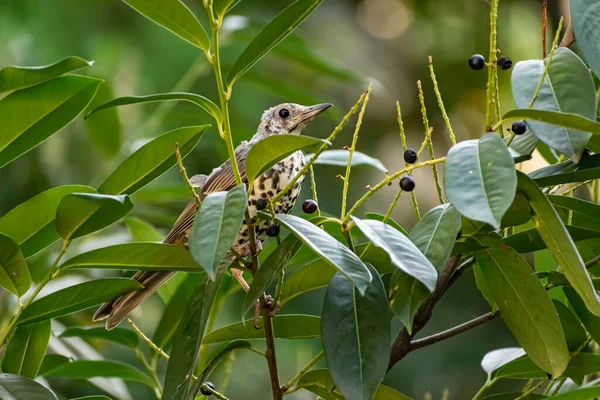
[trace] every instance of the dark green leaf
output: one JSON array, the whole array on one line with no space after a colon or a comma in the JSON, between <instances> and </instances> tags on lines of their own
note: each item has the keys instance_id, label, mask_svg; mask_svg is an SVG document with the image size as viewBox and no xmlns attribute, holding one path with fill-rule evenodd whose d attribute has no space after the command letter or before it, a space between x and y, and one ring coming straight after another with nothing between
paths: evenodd
<instances>
[{"instance_id":1,"label":"dark green leaf","mask_svg":"<svg viewBox=\"0 0 600 400\"><path fill-rule=\"evenodd\" d=\"M30 400L58 400L55 394L44 386L31 379L21 376L10 374L0 373L0 398L3 400L21 400L25 399Z\"/></svg>"},{"instance_id":2,"label":"dark green leaf","mask_svg":"<svg viewBox=\"0 0 600 400\"><path fill-rule=\"evenodd\" d=\"M377 272L369 266L374 278L362 297L347 279L338 273L331 279L324 301L322 315L322 335L323 347L331 375L336 385L347 399L371 399L386 374L390 352L390 316L387 298L383 284Z\"/></svg>"},{"instance_id":3,"label":"dark green leaf","mask_svg":"<svg viewBox=\"0 0 600 400\"><path fill-rule=\"evenodd\" d=\"M102 81L97 79L81 76L69 75L56 78L39 85L20 90L12 93L0 101L0 119L3 123L3 131L0 137L0 167L1 167L40 144L53 134L65 127L85 109L94 96L98 87ZM27 108L23 110L23 104L27 104Z\"/></svg>"},{"instance_id":4,"label":"dark green leaf","mask_svg":"<svg viewBox=\"0 0 600 400\"><path fill-rule=\"evenodd\" d=\"M504 228L514 226L522 225L527 223L531 218L532 212L527 199L525 195L519 192L517 192L514 199L512 204L504 215L501 222L501 227Z\"/></svg>"},{"instance_id":5,"label":"dark green leaf","mask_svg":"<svg viewBox=\"0 0 600 400\"><path fill-rule=\"evenodd\" d=\"M282 307L290 300L303 293L321 288L327 287L331 278L335 274L336 270L328 263L322 259L318 259L303 266L292 273L284 282L281 288L280 301L280 307Z\"/></svg>"},{"instance_id":6,"label":"dark green leaf","mask_svg":"<svg viewBox=\"0 0 600 400\"><path fill-rule=\"evenodd\" d=\"M100 115L90 119L86 119L85 123L88 137L90 141L97 151L105 157L111 157L117 154L120 150L121 138L121 123L116 109L112 109ZM92 110L103 103L114 97L112 87L105 81L98 89L97 94L87 108L86 111Z\"/></svg>"},{"instance_id":7,"label":"dark green leaf","mask_svg":"<svg viewBox=\"0 0 600 400\"><path fill-rule=\"evenodd\" d=\"M308 17L321 2L321 0L298 0L278 14L252 41L246 48L236 61L229 71L227 78L227 85L231 87L236 80L247 71L261 58L276 45L294 30L302 21Z\"/></svg>"},{"instance_id":8,"label":"dark green leaf","mask_svg":"<svg viewBox=\"0 0 600 400\"><path fill-rule=\"evenodd\" d=\"M122 278L106 278L82 283L59 290L35 301L28 306L21 315L17 324L27 324L66 315L95 306L129 292L143 288L143 285L135 280Z\"/></svg>"},{"instance_id":9,"label":"dark green leaf","mask_svg":"<svg viewBox=\"0 0 600 400\"><path fill-rule=\"evenodd\" d=\"M199 210L195 216L189 239L189 250L194 259L207 273L210 278L214 280L217 267L223 260L231 248L240 230L245 214L247 203L246 185L240 184L227 191L215 192L209 194L202 202Z\"/></svg>"},{"instance_id":10,"label":"dark green leaf","mask_svg":"<svg viewBox=\"0 0 600 400\"><path fill-rule=\"evenodd\" d=\"M547 374L532 362L530 358L525 356L525 357L509 362L497 370L496 377L501 378L510 378L523 379L540 378L547 379ZM600 371L600 355L582 352L580 352L571 359L567 368L564 372L563 377L572 377L583 376Z\"/></svg>"},{"instance_id":11,"label":"dark green leaf","mask_svg":"<svg viewBox=\"0 0 600 400\"><path fill-rule=\"evenodd\" d=\"M578 182L600 178L600 153L595 155L584 157L576 164L569 160L539 169L529 174L529 177L533 179L537 185L542 187L551 186L567 183Z\"/></svg>"},{"instance_id":12,"label":"dark green leaf","mask_svg":"<svg viewBox=\"0 0 600 400\"><path fill-rule=\"evenodd\" d=\"M472 266L477 287L485 299L493 310L497 310L498 308L489 288L490 284L488 284L482 271L480 266L476 260Z\"/></svg>"},{"instance_id":13,"label":"dark green leaf","mask_svg":"<svg viewBox=\"0 0 600 400\"><path fill-rule=\"evenodd\" d=\"M49 65L29 67L11 66L6 67L0 70L0 93L13 90L17 90L43 83L66 73L75 71L93 65L94 63L75 56L70 56Z\"/></svg>"},{"instance_id":14,"label":"dark green leaf","mask_svg":"<svg viewBox=\"0 0 600 400\"><path fill-rule=\"evenodd\" d=\"M8 343L2 365L3 372L21 375L33 379L35 378L44 358L50 337L51 331L51 322L49 320L18 327Z\"/></svg>"},{"instance_id":15,"label":"dark green leaf","mask_svg":"<svg viewBox=\"0 0 600 400\"><path fill-rule=\"evenodd\" d=\"M412 333L412 325L414 317L419 308L426 298L431 294L427 287L410 275L403 273L397 273L392 284L392 288L395 294L390 305L394 315L398 317L411 335Z\"/></svg>"},{"instance_id":16,"label":"dark green leaf","mask_svg":"<svg viewBox=\"0 0 600 400\"><path fill-rule=\"evenodd\" d=\"M502 366L524 355L525 351L521 348L512 347L514 348L504 348L491 351L485 354L481 362L481 366L484 371L489 375Z\"/></svg>"},{"instance_id":17,"label":"dark green leaf","mask_svg":"<svg viewBox=\"0 0 600 400\"><path fill-rule=\"evenodd\" d=\"M536 228L534 228L511 235L504 239L506 245L512 247L520 253L529 253L547 248L547 246L539 232ZM600 232L581 228L569 225L566 225L565 227L573 241L578 242L584 240L596 238L600 238Z\"/></svg>"},{"instance_id":18,"label":"dark green leaf","mask_svg":"<svg viewBox=\"0 0 600 400\"><path fill-rule=\"evenodd\" d=\"M163 236L150 224L143 220L135 217L127 217L123 220L130 234L133 241L138 242L160 242L163 240Z\"/></svg>"},{"instance_id":19,"label":"dark green leaf","mask_svg":"<svg viewBox=\"0 0 600 400\"><path fill-rule=\"evenodd\" d=\"M386 223L393 227L403 234L407 236L408 236L408 234L405 229L400 226L397 222L390 218L388 218L385 222ZM373 212L368 212L364 215L367 219L371 219L379 221L384 222L385 216L381 214Z\"/></svg>"},{"instance_id":20,"label":"dark green leaf","mask_svg":"<svg viewBox=\"0 0 600 400\"><path fill-rule=\"evenodd\" d=\"M557 312L563 329L569 351L572 352L578 350L580 347L586 340L587 335L581 324L565 304L555 299L552 300L552 301Z\"/></svg>"},{"instance_id":21,"label":"dark green leaf","mask_svg":"<svg viewBox=\"0 0 600 400\"><path fill-rule=\"evenodd\" d=\"M563 393L553 396L546 398L549 400L585 400L596 399L600 394L600 386L593 386L591 387L581 387L577 389Z\"/></svg>"},{"instance_id":22,"label":"dark green leaf","mask_svg":"<svg viewBox=\"0 0 600 400\"><path fill-rule=\"evenodd\" d=\"M3 249L0 253L0 286L12 293L20 297L24 295L28 290L31 284L31 279L28 266L18 245L12 238L0 233L0 249Z\"/></svg>"},{"instance_id":23,"label":"dark green leaf","mask_svg":"<svg viewBox=\"0 0 600 400\"><path fill-rule=\"evenodd\" d=\"M600 13L596 0L577 0L571 2L570 7L571 19L575 36L577 39L578 46L581 50L591 68L597 76L600 76L600 33L596 30L597 22L600 17Z\"/></svg>"},{"instance_id":24,"label":"dark green leaf","mask_svg":"<svg viewBox=\"0 0 600 400\"><path fill-rule=\"evenodd\" d=\"M80 328L82 327L69 327L57 336L61 338L68 337L80 337L86 339L97 339L106 340L132 348L136 348L139 342L139 338L137 334L131 330L123 328L115 328L109 331L102 327Z\"/></svg>"},{"instance_id":25,"label":"dark green leaf","mask_svg":"<svg viewBox=\"0 0 600 400\"><path fill-rule=\"evenodd\" d=\"M131 381L141 383L151 387L155 387L152 381L147 375L136 369L126 364L116 361L94 360L76 360L74 361L62 364L47 372L43 377L50 378L55 378L57 377L66 378L87 379L95 377L111 377L120 378L127 381Z\"/></svg>"},{"instance_id":26,"label":"dark green leaf","mask_svg":"<svg viewBox=\"0 0 600 400\"><path fill-rule=\"evenodd\" d=\"M600 318L590 313L586 306L582 300L572 287L563 287L562 289L574 311L587 330L594 339L595 340L600 340Z\"/></svg>"},{"instance_id":27,"label":"dark green leaf","mask_svg":"<svg viewBox=\"0 0 600 400\"><path fill-rule=\"evenodd\" d=\"M130 195L164 173L176 164L175 147L178 142L182 158L191 152L209 125L204 125L179 128L159 136L143 146L122 162L100 186L97 192L115 195L126 194Z\"/></svg>"},{"instance_id":28,"label":"dark green leaf","mask_svg":"<svg viewBox=\"0 0 600 400\"><path fill-rule=\"evenodd\" d=\"M330 165L346 167L348 162L349 150L328 150L321 153L315 161L314 164L325 165ZM352 166L369 166L386 173L389 170L378 160L360 152L356 151L353 153ZM315 154L308 154L306 157L307 161L313 158Z\"/></svg>"}]
</instances>

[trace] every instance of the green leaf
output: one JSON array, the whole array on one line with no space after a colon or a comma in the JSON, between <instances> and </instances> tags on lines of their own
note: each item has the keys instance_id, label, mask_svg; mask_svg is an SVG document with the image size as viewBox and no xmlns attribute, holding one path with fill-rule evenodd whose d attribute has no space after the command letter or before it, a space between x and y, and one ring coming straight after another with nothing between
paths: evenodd
<instances>
[{"instance_id":1,"label":"green leaf","mask_svg":"<svg viewBox=\"0 0 600 400\"><path fill-rule=\"evenodd\" d=\"M498 369L496 373L496 377L501 378L510 378L523 379L540 378L547 379L547 374L532 362L529 357L524 357L510 362ZM600 371L600 355L583 352L580 352L571 359L567 368L562 375L564 377L572 377L583 376Z\"/></svg>"},{"instance_id":2,"label":"green leaf","mask_svg":"<svg viewBox=\"0 0 600 400\"><path fill-rule=\"evenodd\" d=\"M600 396L600 386L593 386L591 387L581 387L577 389L563 393L553 396L546 398L549 400L585 400L594 399Z\"/></svg>"},{"instance_id":3,"label":"green leaf","mask_svg":"<svg viewBox=\"0 0 600 400\"><path fill-rule=\"evenodd\" d=\"M346 167L348 162L349 150L328 150L321 153L315 161L314 164L323 165L329 165ZM371 157L361 152L354 151L351 166L369 166L386 173L388 170L379 160ZM314 154L309 154L305 157L307 162L314 157Z\"/></svg>"},{"instance_id":4,"label":"green leaf","mask_svg":"<svg viewBox=\"0 0 600 400\"><path fill-rule=\"evenodd\" d=\"M194 104L212 116L218 123L222 123L223 119L221 110L216 104L206 97L194 93L178 92L172 92L168 93L164 93L141 96L124 96L106 102L97 106L87 113L86 119L90 118L93 114L106 109L119 106L164 101L184 101Z\"/></svg>"},{"instance_id":5,"label":"green leaf","mask_svg":"<svg viewBox=\"0 0 600 400\"><path fill-rule=\"evenodd\" d=\"M408 234L405 229L401 226L395 221L393 219L389 218L388 217L386 221L384 221L385 217L384 215L378 213L372 212L368 212L365 214L365 218L379 221L384 222L393 227L403 234L403 235L408 236Z\"/></svg>"},{"instance_id":6,"label":"green leaf","mask_svg":"<svg viewBox=\"0 0 600 400\"><path fill-rule=\"evenodd\" d=\"M71 240L92 233L108 226L125 216L133 208L133 204L127 195L116 196L91 193L72 193L65 196L61 201L56 211L56 231L66 240Z\"/></svg>"},{"instance_id":7,"label":"green leaf","mask_svg":"<svg viewBox=\"0 0 600 400\"><path fill-rule=\"evenodd\" d=\"M215 192L209 194L202 202L199 210L196 214L189 238L189 249L191 254L196 261L207 273L211 279L215 280L215 272L231 248L240 230L245 215L247 200L245 184L240 184L227 191Z\"/></svg>"},{"instance_id":8,"label":"green leaf","mask_svg":"<svg viewBox=\"0 0 600 400\"><path fill-rule=\"evenodd\" d=\"M277 214L275 219L288 229L305 244L330 265L335 268L344 275L358 288L359 292L364 293L372 278L369 270L357 256L333 237L315 225L301 218L291 215L281 214Z\"/></svg>"},{"instance_id":9,"label":"green leaf","mask_svg":"<svg viewBox=\"0 0 600 400\"><path fill-rule=\"evenodd\" d=\"M477 287L482 295L488 303L493 310L497 310L497 306L495 301L491 293L489 286L491 286L487 282L480 267L479 262L475 261L472 266Z\"/></svg>"},{"instance_id":10,"label":"green leaf","mask_svg":"<svg viewBox=\"0 0 600 400\"><path fill-rule=\"evenodd\" d=\"M66 73L75 71L89 66L93 66L94 63L75 56L70 56L49 65L29 67L11 66L6 67L0 70L0 93L7 91L17 90L40 84Z\"/></svg>"},{"instance_id":11,"label":"green leaf","mask_svg":"<svg viewBox=\"0 0 600 400\"><path fill-rule=\"evenodd\" d=\"M569 160L542 168L532 172L528 176L534 180L537 185L542 187L551 186L567 183L578 182L600 178L600 153L595 155L584 157L576 164Z\"/></svg>"},{"instance_id":12,"label":"green leaf","mask_svg":"<svg viewBox=\"0 0 600 400\"><path fill-rule=\"evenodd\" d=\"M584 301L589 310L596 316L600 316L600 302L597 296L583 261L574 243L553 206L537 185L528 176L518 172L518 189L526 195L535 214L531 217L534 224L558 264L564 268L564 273L568 280Z\"/></svg>"},{"instance_id":13,"label":"green leaf","mask_svg":"<svg viewBox=\"0 0 600 400\"><path fill-rule=\"evenodd\" d=\"M408 238L392 227L379 221L371 220L361 220L352 216L353 222L374 245L386 251L394 265L401 271L417 279L423 284L432 292L435 287L437 279L437 272L432 264L423 254L415 244Z\"/></svg>"},{"instance_id":14,"label":"green leaf","mask_svg":"<svg viewBox=\"0 0 600 400\"><path fill-rule=\"evenodd\" d=\"M0 137L0 168L38 145L70 123L74 119L85 109L94 96L98 87L102 81L97 79L81 76L69 75L56 78L41 84L14 92L0 100L0 119L3 123L3 133ZM23 108L23 104L27 104L27 108Z\"/></svg>"},{"instance_id":15,"label":"green leaf","mask_svg":"<svg viewBox=\"0 0 600 400\"><path fill-rule=\"evenodd\" d=\"M69 357L57 354L47 354L44 358L38 373L39 376L42 376L49 371L64 363L72 361Z\"/></svg>"},{"instance_id":16,"label":"green leaf","mask_svg":"<svg viewBox=\"0 0 600 400\"><path fill-rule=\"evenodd\" d=\"M150 224L143 220L135 217L127 217L123 220L130 234L133 241L138 242L160 242L163 240L163 236Z\"/></svg>"},{"instance_id":17,"label":"green leaf","mask_svg":"<svg viewBox=\"0 0 600 400\"><path fill-rule=\"evenodd\" d=\"M452 147L449 151L445 165L444 187L446 195L450 201L462 215L473 220L488 223L496 229L500 228L502 218L514 199L517 182L514 163L502 139L495 133L487 133L478 140L470 140L464 141Z\"/></svg>"},{"instance_id":18,"label":"green leaf","mask_svg":"<svg viewBox=\"0 0 600 400\"><path fill-rule=\"evenodd\" d=\"M547 245L540 233L536 228L534 228L511 235L504 239L506 245L512 247L520 253L527 253L536 251L546 249ZM569 225L566 225L565 227L574 243L584 240L598 238L600 237L600 232L598 231L581 228Z\"/></svg>"},{"instance_id":19,"label":"green leaf","mask_svg":"<svg viewBox=\"0 0 600 400\"><path fill-rule=\"evenodd\" d=\"M592 70L597 76L600 76L600 33L596 31L597 22L600 17L600 12L597 1L593 0L577 0L570 3L570 11L574 33L577 40L578 46L581 50Z\"/></svg>"},{"instance_id":20,"label":"green leaf","mask_svg":"<svg viewBox=\"0 0 600 400\"><path fill-rule=\"evenodd\" d=\"M273 317L274 334L276 338L293 339L317 338L321 336L321 318L316 316L288 314L289 315L277 315ZM246 340L255 339L264 339L264 331L262 321L259 325L261 329L256 329L253 324L253 319L232 324L215 330L207 334L202 341L203 344L207 344L242 339Z\"/></svg>"},{"instance_id":21,"label":"green leaf","mask_svg":"<svg viewBox=\"0 0 600 400\"><path fill-rule=\"evenodd\" d=\"M138 346L139 338L137 334L131 330L123 328L115 328L109 331L102 327L92 327L88 328L74 327L69 327L57 336L61 338L70 337L78 337L88 339L98 339L105 340L120 344L127 347L134 348L134 349Z\"/></svg>"},{"instance_id":22,"label":"green leaf","mask_svg":"<svg viewBox=\"0 0 600 400\"><path fill-rule=\"evenodd\" d=\"M204 28L188 7L179 0L162 0L158 1L136 0L122 0L127 4L134 9L147 18L166 29L195 46L207 51L210 46L209 38Z\"/></svg>"},{"instance_id":23,"label":"green leaf","mask_svg":"<svg viewBox=\"0 0 600 400\"><path fill-rule=\"evenodd\" d=\"M74 361L62 364L47 372L43 377L50 378L54 378L58 377L62 378L83 379L87 379L97 377L116 378L120 378L124 380L141 383L150 387L154 387L152 380L148 376L137 369L123 363L117 361L95 360L76 360Z\"/></svg>"},{"instance_id":24,"label":"green leaf","mask_svg":"<svg viewBox=\"0 0 600 400\"><path fill-rule=\"evenodd\" d=\"M530 120L543 122L564 127L592 133L597 135L600 134L600 124L590 119L571 113L529 109L513 109L502 116L500 123L506 123L515 120Z\"/></svg>"},{"instance_id":25,"label":"green leaf","mask_svg":"<svg viewBox=\"0 0 600 400\"><path fill-rule=\"evenodd\" d=\"M209 125L203 125L179 128L159 136L143 146L122 162L104 182L98 187L98 192L115 195L126 194L130 195L164 173L176 164L175 145L179 144L182 158L191 152Z\"/></svg>"},{"instance_id":26,"label":"green leaf","mask_svg":"<svg viewBox=\"0 0 600 400\"><path fill-rule=\"evenodd\" d=\"M330 266L330 264L320 258L303 266L296 270L286 279L281 287L280 300L280 307L282 307L290 300L303 293L321 288L327 287L336 270Z\"/></svg>"},{"instance_id":27,"label":"green leaf","mask_svg":"<svg viewBox=\"0 0 600 400\"><path fill-rule=\"evenodd\" d=\"M319 146L327 142L326 141L308 136L285 134L269 136L256 143L249 151L246 160L246 173L249 185L261 174L267 169L273 165L296 151L315 146Z\"/></svg>"},{"instance_id":28,"label":"green leaf","mask_svg":"<svg viewBox=\"0 0 600 400\"><path fill-rule=\"evenodd\" d=\"M585 218L594 220L598 223L600 223L600 205L595 203L574 197L553 195L547 195L548 198L552 203L555 208L563 208L579 212L585 215Z\"/></svg>"},{"instance_id":29,"label":"green leaf","mask_svg":"<svg viewBox=\"0 0 600 400\"><path fill-rule=\"evenodd\" d=\"M67 185L52 188L41 193L16 207L0 218L0 232L12 237L20 246L25 257L29 257L60 239L54 223L57 207L65 195L77 192L96 192L93 188L81 185Z\"/></svg>"},{"instance_id":30,"label":"green leaf","mask_svg":"<svg viewBox=\"0 0 600 400\"><path fill-rule=\"evenodd\" d=\"M516 399L521 396L526 396L520 400L535 400L548 399L546 396L538 394L532 393L525 395L521 392L515 393L500 393L487 396L482 399L485 400L512 400Z\"/></svg>"},{"instance_id":31,"label":"green leaf","mask_svg":"<svg viewBox=\"0 0 600 400\"><path fill-rule=\"evenodd\" d=\"M51 331L51 322L49 320L18 327L8 343L2 365L3 372L12 373L34 379L36 376L44 358L50 337Z\"/></svg>"},{"instance_id":32,"label":"green leaf","mask_svg":"<svg viewBox=\"0 0 600 400\"><path fill-rule=\"evenodd\" d=\"M481 366L484 371L489 375L495 371L502 366L524 355L525 351L521 348L511 347L513 348L503 348L491 351L486 353L481 362Z\"/></svg>"},{"instance_id":33,"label":"green leaf","mask_svg":"<svg viewBox=\"0 0 600 400\"><path fill-rule=\"evenodd\" d=\"M35 301L28 306L21 315L18 321L21 325L63 316L98 305L124 294L143 288L143 285L135 280L122 278L104 278L82 283L59 290Z\"/></svg>"},{"instance_id":34,"label":"green leaf","mask_svg":"<svg viewBox=\"0 0 600 400\"><path fill-rule=\"evenodd\" d=\"M569 355L560 321L549 297L539 280L532 274L529 266L523 258L514 250L505 246L500 239L480 236L480 240L489 247L475 252L475 256L480 266L486 281L495 283L488 286L506 324L517 340L536 364L553 376L560 376L565 369L569 361Z\"/></svg>"},{"instance_id":35,"label":"green leaf","mask_svg":"<svg viewBox=\"0 0 600 400\"><path fill-rule=\"evenodd\" d=\"M12 238L0 233L0 247L2 250L0 253L0 286L12 293L20 297L24 295L28 290L31 284L31 279L28 266L18 245Z\"/></svg>"},{"instance_id":36,"label":"green leaf","mask_svg":"<svg viewBox=\"0 0 600 400\"><path fill-rule=\"evenodd\" d=\"M3 400L21 400L26 398L28 400L58 400L55 394L44 386L31 379L22 376L10 374L0 373L0 397Z\"/></svg>"},{"instance_id":37,"label":"green leaf","mask_svg":"<svg viewBox=\"0 0 600 400\"><path fill-rule=\"evenodd\" d=\"M428 288L410 275L403 273L398 273L393 278L392 289L395 294L391 302L390 306L394 315L398 318L411 335L412 333L412 326L414 317L419 308L424 301L430 294Z\"/></svg>"},{"instance_id":38,"label":"green leaf","mask_svg":"<svg viewBox=\"0 0 600 400\"><path fill-rule=\"evenodd\" d=\"M175 271L202 272L201 268L193 259L189 252L183 246L159 243L126 243L97 249L84 253L78 255L64 262L60 267L61 269L86 268L111 269L145 271Z\"/></svg>"},{"instance_id":39,"label":"green leaf","mask_svg":"<svg viewBox=\"0 0 600 400\"><path fill-rule=\"evenodd\" d=\"M409 397L388 386L380 385L377 389L373 400L412 400Z\"/></svg>"},{"instance_id":40,"label":"green leaf","mask_svg":"<svg viewBox=\"0 0 600 400\"><path fill-rule=\"evenodd\" d=\"M350 282L338 273L332 278L325 296L322 313L322 337L323 347L331 375L336 385L347 399L371 399L386 374L390 355L390 316L387 298L383 284L377 272L369 266L374 278L362 297Z\"/></svg>"},{"instance_id":41,"label":"green leaf","mask_svg":"<svg viewBox=\"0 0 600 400\"><path fill-rule=\"evenodd\" d=\"M265 291L270 283L283 269L300 248L302 246L302 242L296 238L296 236L289 234L261 264L252 281L250 288L246 294L242 307L242 316L246 315L248 311L252 308L256 301Z\"/></svg>"},{"instance_id":42,"label":"green leaf","mask_svg":"<svg viewBox=\"0 0 600 400\"><path fill-rule=\"evenodd\" d=\"M91 119L86 118L85 124L88 137L94 148L100 152L104 157L111 157L119 153L121 142L121 123L116 109L113 109ZM96 95L85 111L90 110L114 97L112 89L108 83L104 82L99 87Z\"/></svg>"},{"instance_id":43,"label":"green leaf","mask_svg":"<svg viewBox=\"0 0 600 400\"><path fill-rule=\"evenodd\" d=\"M219 1L213 2L213 6L215 11L217 15L223 15L229 11L238 4L241 0L221 0Z\"/></svg>"},{"instance_id":44,"label":"green leaf","mask_svg":"<svg viewBox=\"0 0 600 400\"><path fill-rule=\"evenodd\" d=\"M562 290L579 319L583 324L594 340L600 340L600 318L590 313L585 304L572 287L563 287Z\"/></svg>"},{"instance_id":45,"label":"green leaf","mask_svg":"<svg viewBox=\"0 0 600 400\"><path fill-rule=\"evenodd\" d=\"M289 6L280 13L256 36L239 57L229 71L227 78L227 84L230 88L236 80L253 66L259 60L276 45L288 35L302 22L310 15L321 2L321 0L298 0Z\"/></svg>"},{"instance_id":46,"label":"green leaf","mask_svg":"<svg viewBox=\"0 0 600 400\"><path fill-rule=\"evenodd\" d=\"M580 322L564 303L554 299L552 301L557 312L563 329L568 348L570 352L576 351L580 348L581 344L586 341L587 335Z\"/></svg>"}]
</instances>

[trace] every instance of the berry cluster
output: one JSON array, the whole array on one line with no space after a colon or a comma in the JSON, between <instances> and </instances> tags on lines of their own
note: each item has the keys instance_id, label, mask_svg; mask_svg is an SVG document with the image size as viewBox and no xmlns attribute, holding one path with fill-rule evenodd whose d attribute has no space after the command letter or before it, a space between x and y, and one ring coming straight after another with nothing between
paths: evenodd
<instances>
[{"instance_id":1,"label":"berry cluster","mask_svg":"<svg viewBox=\"0 0 600 400\"><path fill-rule=\"evenodd\" d=\"M482 70L486 64L485 59L481 54L476 54L469 57L468 63L471 69L476 70ZM503 70L509 70L512 66L512 60L506 56L502 56L497 59L496 63L498 67Z\"/></svg>"}]
</instances>

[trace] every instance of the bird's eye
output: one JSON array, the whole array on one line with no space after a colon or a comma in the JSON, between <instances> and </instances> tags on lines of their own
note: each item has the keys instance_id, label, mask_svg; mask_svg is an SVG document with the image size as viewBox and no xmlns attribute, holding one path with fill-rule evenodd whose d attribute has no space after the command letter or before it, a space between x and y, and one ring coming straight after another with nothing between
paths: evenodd
<instances>
[{"instance_id":1,"label":"bird's eye","mask_svg":"<svg viewBox=\"0 0 600 400\"><path fill-rule=\"evenodd\" d=\"M279 111L279 116L284 119L289 117L290 113L288 109L287 109L284 108Z\"/></svg>"}]
</instances>

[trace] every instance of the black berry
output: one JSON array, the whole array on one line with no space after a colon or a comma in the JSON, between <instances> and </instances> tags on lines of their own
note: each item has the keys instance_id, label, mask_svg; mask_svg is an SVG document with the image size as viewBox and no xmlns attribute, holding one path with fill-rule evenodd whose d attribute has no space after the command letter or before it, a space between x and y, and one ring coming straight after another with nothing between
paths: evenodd
<instances>
[{"instance_id":1,"label":"black berry","mask_svg":"<svg viewBox=\"0 0 600 400\"><path fill-rule=\"evenodd\" d=\"M214 391L215 390L215 386L210 382L204 382L200 389L201 393L205 396L209 396L213 393L212 392L204 388L204 384L205 385Z\"/></svg>"},{"instance_id":2,"label":"black berry","mask_svg":"<svg viewBox=\"0 0 600 400\"><path fill-rule=\"evenodd\" d=\"M404 153L404 159L406 163L411 164L415 163L417 159L417 154L415 150L411 148L408 148Z\"/></svg>"},{"instance_id":3,"label":"black berry","mask_svg":"<svg viewBox=\"0 0 600 400\"><path fill-rule=\"evenodd\" d=\"M312 214L316 212L318 208L318 204L313 200L312 199L308 199L303 202L302 207L304 213L308 214Z\"/></svg>"},{"instance_id":4,"label":"black berry","mask_svg":"<svg viewBox=\"0 0 600 400\"><path fill-rule=\"evenodd\" d=\"M271 237L275 237L279 235L280 231L280 227L277 224L273 223L267 227L266 232L267 236Z\"/></svg>"},{"instance_id":5,"label":"black berry","mask_svg":"<svg viewBox=\"0 0 600 400\"><path fill-rule=\"evenodd\" d=\"M405 176L401 178L400 182L400 186L403 191L407 191L408 192L413 191L416 185L416 184L413 178L409 176Z\"/></svg>"},{"instance_id":6,"label":"black berry","mask_svg":"<svg viewBox=\"0 0 600 400\"><path fill-rule=\"evenodd\" d=\"M523 121L516 121L512 124L511 129L511 131L516 135L521 135L525 133L527 128L526 123Z\"/></svg>"},{"instance_id":7,"label":"black berry","mask_svg":"<svg viewBox=\"0 0 600 400\"><path fill-rule=\"evenodd\" d=\"M478 54L474 54L476 55L473 55L469 58L468 63L471 69L476 70L481 70L484 68L485 64L485 59L482 55Z\"/></svg>"},{"instance_id":8,"label":"black berry","mask_svg":"<svg viewBox=\"0 0 600 400\"><path fill-rule=\"evenodd\" d=\"M511 68L512 66L512 61L509 57L503 56L499 58L498 57L497 63L498 67L503 70L507 70Z\"/></svg>"},{"instance_id":9,"label":"black berry","mask_svg":"<svg viewBox=\"0 0 600 400\"><path fill-rule=\"evenodd\" d=\"M260 211L261 210L265 209L267 205L267 200L261 197L256 200L256 209Z\"/></svg>"}]
</instances>

